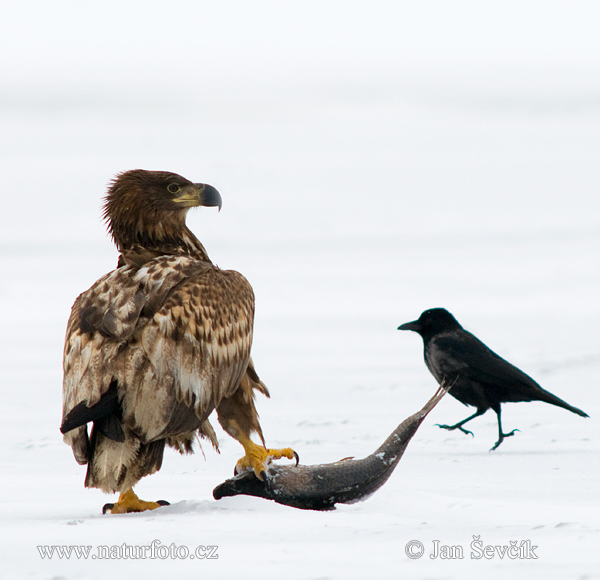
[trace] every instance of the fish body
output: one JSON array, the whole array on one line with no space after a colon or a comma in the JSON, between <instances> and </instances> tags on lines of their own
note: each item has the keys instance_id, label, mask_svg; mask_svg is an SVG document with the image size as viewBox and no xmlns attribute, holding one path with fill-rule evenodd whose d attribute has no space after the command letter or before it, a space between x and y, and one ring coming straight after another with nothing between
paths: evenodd
<instances>
[{"instance_id":1,"label":"fish body","mask_svg":"<svg viewBox=\"0 0 600 580\"><path fill-rule=\"evenodd\" d=\"M400 424L374 453L362 459L351 458L327 464L287 466L269 464L264 481L257 478L253 472L247 471L225 481L213 490L213 497L218 500L224 497L238 495L249 495L269 499L281 504L301 509L320 510L328 510L335 509L335 503L352 503L366 499L386 482L401 459L408 444L429 412L433 409L448 390L443 384L420 411L412 415Z\"/></svg>"}]
</instances>

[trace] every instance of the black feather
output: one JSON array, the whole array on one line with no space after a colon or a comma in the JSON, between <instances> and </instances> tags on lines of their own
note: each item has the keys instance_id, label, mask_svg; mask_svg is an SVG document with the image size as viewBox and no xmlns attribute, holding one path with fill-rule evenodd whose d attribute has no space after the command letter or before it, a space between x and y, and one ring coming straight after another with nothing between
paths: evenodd
<instances>
[{"instance_id":1,"label":"black feather","mask_svg":"<svg viewBox=\"0 0 600 580\"><path fill-rule=\"evenodd\" d=\"M121 407L119 402L116 381L113 381L105 394L103 394L99 401L90 407L87 406L87 401L83 401L74 407L63 420L60 429L61 433L66 433L89 422L93 422L97 429L107 437L116 441L121 442L125 440L124 432L120 422L121 412Z\"/></svg>"}]
</instances>

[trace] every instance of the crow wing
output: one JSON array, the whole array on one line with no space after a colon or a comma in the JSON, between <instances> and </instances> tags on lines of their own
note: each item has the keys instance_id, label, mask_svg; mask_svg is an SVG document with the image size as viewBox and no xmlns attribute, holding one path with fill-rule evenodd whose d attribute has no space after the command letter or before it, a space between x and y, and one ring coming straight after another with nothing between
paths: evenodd
<instances>
[{"instance_id":1,"label":"crow wing","mask_svg":"<svg viewBox=\"0 0 600 580\"><path fill-rule=\"evenodd\" d=\"M428 346L427 364L438 381L445 378L451 382L457 380L457 393L461 386L469 384L474 388L481 387L485 392L485 396L490 402L499 401L526 401L539 400L542 393L547 393L532 378L491 350L482 342L469 332L461 329L433 337ZM452 389L449 394L455 394Z\"/></svg>"}]
</instances>

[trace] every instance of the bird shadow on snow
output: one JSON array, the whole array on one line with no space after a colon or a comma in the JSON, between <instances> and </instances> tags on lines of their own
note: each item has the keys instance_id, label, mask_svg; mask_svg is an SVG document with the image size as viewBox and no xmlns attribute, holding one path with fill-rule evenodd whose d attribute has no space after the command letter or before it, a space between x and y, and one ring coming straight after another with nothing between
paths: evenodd
<instances>
[{"instance_id":1,"label":"bird shadow on snow","mask_svg":"<svg viewBox=\"0 0 600 580\"><path fill-rule=\"evenodd\" d=\"M286 506L279 505L274 502L248 496L246 497L224 498L218 501L214 500L183 500L150 512L141 512L137 514L122 514L128 517L167 517L179 514L205 514L225 512L249 512L270 510L277 511L288 509Z\"/></svg>"},{"instance_id":2,"label":"bird shadow on snow","mask_svg":"<svg viewBox=\"0 0 600 580\"><path fill-rule=\"evenodd\" d=\"M76 525L94 521L110 521L116 518L124 518L130 521L142 519L146 521L164 518L170 518L174 516L195 514L206 515L228 512L235 513L244 513L272 511L279 511L287 508L273 502L251 497L237 497L235 498L225 498L219 501L213 500L183 500L155 510L135 513L105 515L100 512L82 515L78 518L71 518L62 522L67 525Z\"/></svg>"}]
</instances>

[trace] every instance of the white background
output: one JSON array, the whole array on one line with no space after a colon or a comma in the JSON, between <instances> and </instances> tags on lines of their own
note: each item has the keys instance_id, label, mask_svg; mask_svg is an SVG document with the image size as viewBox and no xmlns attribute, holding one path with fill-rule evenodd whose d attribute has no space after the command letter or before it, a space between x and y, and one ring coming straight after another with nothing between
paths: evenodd
<instances>
[{"instance_id":1,"label":"white background","mask_svg":"<svg viewBox=\"0 0 600 580\"><path fill-rule=\"evenodd\" d=\"M600 578L598 482L599 471L600 271L600 9L596 2L216 2L192 1L50 2L0 3L0 321L0 438L0 567L7 578L196 577L323 578ZM99 213L106 184L116 172L134 168L170 170L220 189L224 210L196 209L187 221L219 266L244 272L257 294L254 361L273 398L257 401L269 446L292 445L306 464L370 454L399 422L420 408L437 387L423 364L421 338L395 329L431 306L445 306L472 332L555 394L591 414L588 420L542 403L504 405L504 430L521 429L495 452L488 453L497 436L493 412L471 423L475 438L439 430L434 423L453 423L473 412L447 396L422 425L390 481L368 501L324 513L299 511L255 498L212 499L212 488L229 476L243 449L220 430L221 455L208 448L185 459L168 450L162 470L137 486L143 499L168 499L173 505L151 513L102 517L101 506L112 498L83 487L84 473L60 438L62 357L65 324L74 298L117 263ZM38 545L114 546L148 544L154 540L179 546L218 545L218 560L42 560ZM470 559L473 535L489 546L530 539L538 560ZM463 560L429 559L435 541L463 547ZM422 559L409 560L404 548L411 539L423 542L426 552Z\"/></svg>"}]
</instances>

